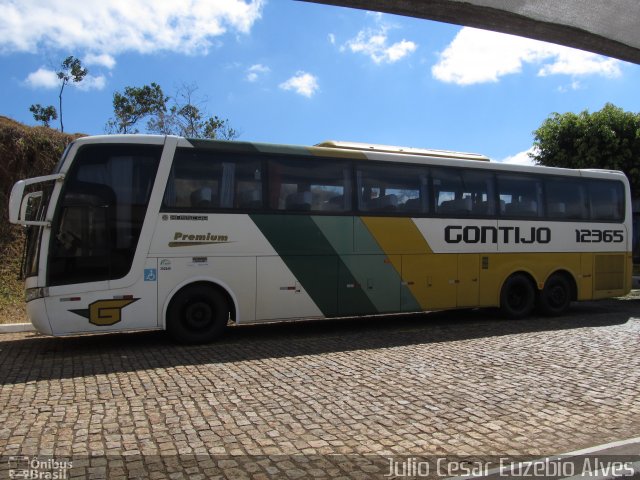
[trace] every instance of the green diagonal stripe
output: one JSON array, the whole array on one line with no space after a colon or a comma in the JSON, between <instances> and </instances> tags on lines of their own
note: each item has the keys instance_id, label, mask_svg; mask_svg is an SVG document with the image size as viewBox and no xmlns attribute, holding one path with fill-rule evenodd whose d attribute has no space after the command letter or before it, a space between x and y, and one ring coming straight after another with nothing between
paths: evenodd
<instances>
[{"instance_id":1,"label":"green diagonal stripe","mask_svg":"<svg viewBox=\"0 0 640 480\"><path fill-rule=\"evenodd\" d=\"M307 215L285 215L251 214L251 218L325 316L333 316L343 314L374 313L378 311L367 295L359 288L351 288L347 295L341 295L340 305L338 305L338 290L343 283L353 285L358 283L320 227ZM338 221L334 226L338 228L345 227ZM339 217L344 220L352 221L352 217Z\"/></svg>"}]
</instances>

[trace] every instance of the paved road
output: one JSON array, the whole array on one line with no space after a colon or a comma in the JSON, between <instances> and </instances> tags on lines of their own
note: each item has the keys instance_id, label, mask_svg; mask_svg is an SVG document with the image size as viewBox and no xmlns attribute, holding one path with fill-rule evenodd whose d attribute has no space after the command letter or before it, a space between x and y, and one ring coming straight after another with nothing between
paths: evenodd
<instances>
[{"instance_id":1,"label":"paved road","mask_svg":"<svg viewBox=\"0 0 640 480\"><path fill-rule=\"evenodd\" d=\"M161 333L139 333L54 339L30 333L0 334L0 478L25 467L37 455L40 463L27 468L61 472L71 462L67 478L213 478L385 478L391 461L406 462L413 458L483 458L491 455L541 457L637 436L640 432L640 299L576 304L569 316L557 319L534 318L517 322L498 319L495 311L476 311L338 321L235 327L218 343L193 347L175 346Z\"/></svg>"}]
</instances>

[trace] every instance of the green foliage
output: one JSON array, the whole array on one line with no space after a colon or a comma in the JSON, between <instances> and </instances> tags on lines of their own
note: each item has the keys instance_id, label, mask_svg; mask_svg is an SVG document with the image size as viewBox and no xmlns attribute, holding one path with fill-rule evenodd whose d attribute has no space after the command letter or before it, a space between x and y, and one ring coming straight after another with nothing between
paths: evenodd
<instances>
[{"instance_id":1,"label":"green foliage","mask_svg":"<svg viewBox=\"0 0 640 480\"><path fill-rule=\"evenodd\" d=\"M548 166L571 168L594 168L620 170L624 172L630 180L633 197L640 196L640 114L624 111L608 102L600 111L590 113L586 110L578 114L569 112L564 114L554 113L534 132L534 152L529 156L538 164Z\"/></svg>"},{"instance_id":2,"label":"green foliage","mask_svg":"<svg viewBox=\"0 0 640 480\"><path fill-rule=\"evenodd\" d=\"M169 97L165 97L161 87L155 83L141 87L126 87L123 94L116 91L113 96L114 118L110 119L107 124L107 131L110 133L136 133L139 131L135 127L138 121L145 117L154 115L163 116L166 111L166 103Z\"/></svg>"},{"instance_id":3,"label":"green foliage","mask_svg":"<svg viewBox=\"0 0 640 480\"><path fill-rule=\"evenodd\" d=\"M65 86L70 82L78 83L82 81L88 73L88 69L82 67L81 61L73 56L68 56L62 63L59 70L56 73L61 82L61 87L59 93L60 132L64 132L62 108L62 97Z\"/></svg>"},{"instance_id":4,"label":"green foliage","mask_svg":"<svg viewBox=\"0 0 640 480\"><path fill-rule=\"evenodd\" d=\"M40 121L46 127L50 127L50 121L58 118L57 112L54 106L50 105L51 106L44 107L39 104L32 104L29 109L33 116L36 121Z\"/></svg>"},{"instance_id":5,"label":"green foliage","mask_svg":"<svg viewBox=\"0 0 640 480\"><path fill-rule=\"evenodd\" d=\"M212 139L234 140L239 137L239 132L230 126L228 118L223 120L216 116L207 119L202 130L201 138Z\"/></svg>"},{"instance_id":6,"label":"green foliage","mask_svg":"<svg viewBox=\"0 0 640 480\"><path fill-rule=\"evenodd\" d=\"M81 82L88 73L88 69L82 67L81 61L73 56L69 56L62 62L60 71L55 72L64 85L65 85L72 81L76 83Z\"/></svg>"}]
</instances>

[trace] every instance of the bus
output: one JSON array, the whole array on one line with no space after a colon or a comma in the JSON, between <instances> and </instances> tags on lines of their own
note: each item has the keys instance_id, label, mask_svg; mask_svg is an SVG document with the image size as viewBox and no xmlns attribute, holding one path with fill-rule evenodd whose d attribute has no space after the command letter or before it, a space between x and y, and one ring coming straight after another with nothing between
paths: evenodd
<instances>
[{"instance_id":1,"label":"bus","mask_svg":"<svg viewBox=\"0 0 640 480\"><path fill-rule=\"evenodd\" d=\"M220 335L229 323L242 324L301 319L319 319L496 306L509 318L524 318L536 310L545 315L561 315L572 302L626 295L632 286L632 212L628 181L621 172L508 165L492 162L482 155L332 141L309 147L189 139L171 136L117 135L79 138L70 144L51 175L18 181L12 189L9 208L10 222L25 225L27 238L23 263L28 317L39 332L57 336L88 332L108 332L143 329L166 329L177 341L189 343L208 342Z\"/></svg>"},{"instance_id":2,"label":"bus","mask_svg":"<svg viewBox=\"0 0 640 480\"><path fill-rule=\"evenodd\" d=\"M640 198L633 198L632 201L632 248L631 248L633 256L633 272L632 289L640 289Z\"/></svg>"}]
</instances>

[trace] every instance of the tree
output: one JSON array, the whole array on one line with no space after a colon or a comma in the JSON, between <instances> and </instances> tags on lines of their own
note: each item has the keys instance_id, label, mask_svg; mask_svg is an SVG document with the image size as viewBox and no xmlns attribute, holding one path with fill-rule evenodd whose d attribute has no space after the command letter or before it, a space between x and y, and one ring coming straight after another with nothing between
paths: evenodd
<instances>
[{"instance_id":1,"label":"tree","mask_svg":"<svg viewBox=\"0 0 640 480\"><path fill-rule=\"evenodd\" d=\"M80 60L72 56L68 56L62 63L59 71L55 72L61 81L61 86L59 94L60 131L64 132L62 108L62 97L65 86L70 82L79 83L85 78L88 73L88 69L82 67Z\"/></svg>"},{"instance_id":2,"label":"tree","mask_svg":"<svg viewBox=\"0 0 640 480\"><path fill-rule=\"evenodd\" d=\"M203 138L229 140L233 140L239 137L240 133L230 126L228 118L223 120L216 116L206 119L202 133Z\"/></svg>"},{"instance_id":3,"label":"tree","mask_svg":"<svg viewBox=\"0 0 640 480\"><path fill-rule=\"evenodd\" d=\"M107 124L107 131L114 133L136 133L139 131L134 128L137 122L143 118L149 116L163 116L166 112L166 103L168 99L164 94L161 88L158 84L152 82L150 85L145 85L142 87L125 87L124 94L116 91L113 96L114 118L109 120Z\"/></svg>"},{"instance_id":4,"label":"tree","mask_svg":"<svg viewBox=\"0 0 640 480\"><path fill-rule=\"evenodd\" d=\"M232 140L238 137L239 133L229 125L228 119L223 120L216 116L208 116L202 106L207 102L196 98L197 85L193 84L189 85L183 84L178 90L173 100L173 104L168 112L160 112L152 117L148 123L148 130L155 133L176 135L193 138L202 138Z\"/></svg>"},{"instance_id":5,"label":"tree","mask_svg":"<svg viewBox=\"0 0 640 480\"><path fill-rule=\"evenodd\" d=\"M534 152L529 155L538 165L572 168L594 168L620 170L624 172L629 179L633 196L640 196L640 113L626 112L608 102L600 111L590 113L586 110L578 114L569 112L564 114L552 113L534 133Z\"/></svg>"},{"instance_id":6,"label":"tree","mask_svg":"<svg viewBox=\"0 0 640 480\"><path fill-rule=\"evenodd\" d=\"M50 105L51 106L44 107L39 104L32 104L29 109L33 116L36 121L42 122L44 127L50 127L50 121L58 118L57 112L54 106Z\"/></svg>"}]
</instances>

